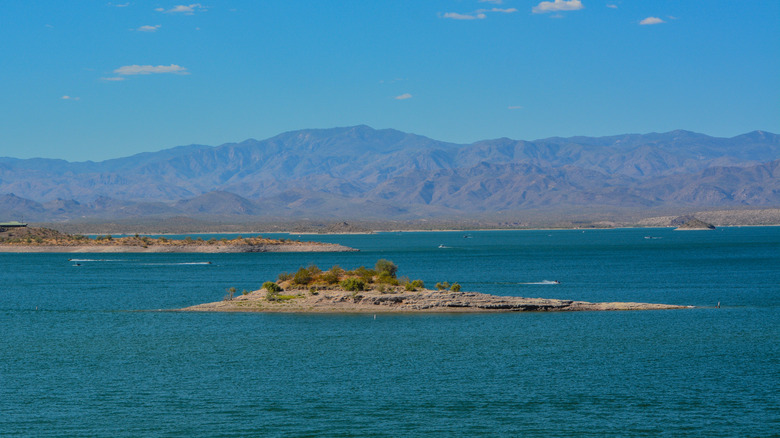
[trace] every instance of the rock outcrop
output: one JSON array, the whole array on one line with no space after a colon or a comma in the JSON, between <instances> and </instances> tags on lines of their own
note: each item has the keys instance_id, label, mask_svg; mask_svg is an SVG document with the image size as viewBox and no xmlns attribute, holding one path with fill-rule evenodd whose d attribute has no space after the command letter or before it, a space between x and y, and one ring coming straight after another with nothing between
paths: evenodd
<instances>
[{"instance_id":1,"label":"rock outcrop","mask_svg":"<svg viewBox=\"0 0 780 438\"><path fill-rule=\"evenodd\" d=\"M267 292L263 289L221 301L193 306L178 310L198 312L258 312L317 313L473 313L544 311L634 310L682 309L688 306L625 302L594 303L579 301L490 295L485 293L424 290L417 292L409 292L386 294L376 291L352 292L333 290L324 291L315 295L307 292L279 297L269 301Z\"/></svg>"},{"instance_id":2,"label":"rock outcrop","mask_svg":"<svg viewBox=\"0 0 780 438\"><path fill-rule=\"evenodd\" d=\"M677 226L676 230L714 230L715 226L695 218L686 220Z\"/></svg>"}]
</instances>

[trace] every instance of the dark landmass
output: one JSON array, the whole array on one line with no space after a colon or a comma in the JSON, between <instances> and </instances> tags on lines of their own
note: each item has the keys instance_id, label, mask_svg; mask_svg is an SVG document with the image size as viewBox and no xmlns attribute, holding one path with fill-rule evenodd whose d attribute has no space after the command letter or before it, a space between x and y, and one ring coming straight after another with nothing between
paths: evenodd
<instances>
[{"instance_id":1,"label":"dark landmass","mask_svg":"<svg viewBox=\"0 0 780 438\"><path fill-rule=\"evenodd\" d=\"M189 217L203 223L233 225L295 223L326 229L343 221L390 224L381 229L405 229L458 228L564 227L611 222L629 224L652 217L675 216L706 210L765 210L780 206L780 136L760 130L730 138L718 138L686 131L601 137L552 138L528 141L503 138L458 145L389 129L375 130L366 126L288 132L266 140L250 140L213 147L194 145L100 162L71 163L63 160L0 158L0 220L21 220L37 223L154 222ZM758 219L761 224L779 224L776 219Z\"/></svg>"},{"instance_id":2,"label":"dark landmass","mask_svg":"<svg viewBox=\"0 0 780 438\"><path fill-rule=\"evenodd\" d=\"M143 236L119 237L115 238L109 235L99 236L94 240L85 236L67 234L51 229L43 228L25 227L0 230L0 252L46 252L69 253L214 253L273 252L343 252L357 250L336 244L270 239L259 237L224 239L213 238L208 240L187 238L178 240Z\"/></svg>"}]
</instances>

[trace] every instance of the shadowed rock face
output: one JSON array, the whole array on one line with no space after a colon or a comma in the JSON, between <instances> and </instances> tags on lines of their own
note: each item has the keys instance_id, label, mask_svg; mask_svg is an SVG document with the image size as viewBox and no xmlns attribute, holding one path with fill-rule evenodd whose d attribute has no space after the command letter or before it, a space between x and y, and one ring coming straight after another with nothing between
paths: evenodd
<instances>
[{"instance_id":1,"label":"shadowed rock face","mask_svg":"<svg viewBox=\"0 0 780 438\"><path fill-rule=\"evenodd\" d=\"M314 295L303 293L281 301L268 301L265 290L260 290L228 300L189 307L181 310L185 311L248 312L354 313L413 312L451 312L458 313L544 311L628 310L682 309L686 306L642 303L591 303L579 301L499 296L470 292L432 291L412 292L393 294L384 294L374 291L356 293L331 290Z\"/></svg>"},{"instance_id":2,"label":"shadowed rock face","mask_svg":"<svg viewBox=\"0 0 780 438\"><path fill-rule=\"evenodd\" d=\"M365 126L289 132L263 141L251 140L214 147L188 146L97 163L71 163L61 160L0 158L0 216L23 217L29 221L188 215L202 217L300 217L315 214L331 217L404 218L453 213L488 212L534 208L595 206L646 207L677 206L767 206L780 204L780 138L774 134L759 131L731 138L717 138L685 131L594 138L578 137L522 141L507 139L486 140L466 145L452 144L394 130L375 130Z\"/></svg>"}]
</instances>

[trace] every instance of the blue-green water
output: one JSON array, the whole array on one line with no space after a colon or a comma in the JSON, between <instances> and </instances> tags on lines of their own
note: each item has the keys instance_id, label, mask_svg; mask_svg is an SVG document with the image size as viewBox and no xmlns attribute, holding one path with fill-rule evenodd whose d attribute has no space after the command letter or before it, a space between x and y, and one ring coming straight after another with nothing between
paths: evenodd
<instances>
[{"instance_id":1,"label":"blue-green water","mask_svg":"<svg viewBox=\"0 0 780 438\"><path fill-rule=\"evenodd\" d=\"M669 230L525 231L426 233L383 233L375 235L301 236L302 240L323 240L361 248L360 253L288 254L89 254L0 254L0 436L729 436L777 436L780 424L780 228L727 228L709 232L676 232ZM695 309L671 311L437 315L370 315L199 314L151 311L176 308L222 299L228 287L253 290L276 274L314 263L322 267L372 265L380 257L397 262L401 275L422 279L429 285L445 280L459 282L464 289L498 294L598 301L646 301L701 306ZM68 258L92 259L74 267ZM530 284L559 279L559 285Z\"/></svg>"}]
</instances>

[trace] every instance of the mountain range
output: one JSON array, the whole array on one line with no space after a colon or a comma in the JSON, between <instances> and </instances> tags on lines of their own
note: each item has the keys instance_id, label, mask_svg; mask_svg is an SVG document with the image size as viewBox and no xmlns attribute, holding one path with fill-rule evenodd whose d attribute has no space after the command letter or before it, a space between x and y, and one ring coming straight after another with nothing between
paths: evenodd
<instances>
[{"instance_id":1,"label":"mountain range","mask_svg":"<svg viewBox=\"0 0 780 438\"><path fill-rule=\"evenodd\" d=\"M458 145L390 129L376 130L366 126L349 127L288 132L265 140L250 140L218 146L192 145L99 162L69 162L64 160L0 158L0 220L52 221L183 216L210 218L298 218L315 216L336 219L397 219L470 216L500 212L549 209L566 210L609 208L711 208L764 207L780 205L780 135L756 131L730 138L719 138L687 131L595 137L552 138L530 141L503 138Z\"/></svg>"}]
</instances>

